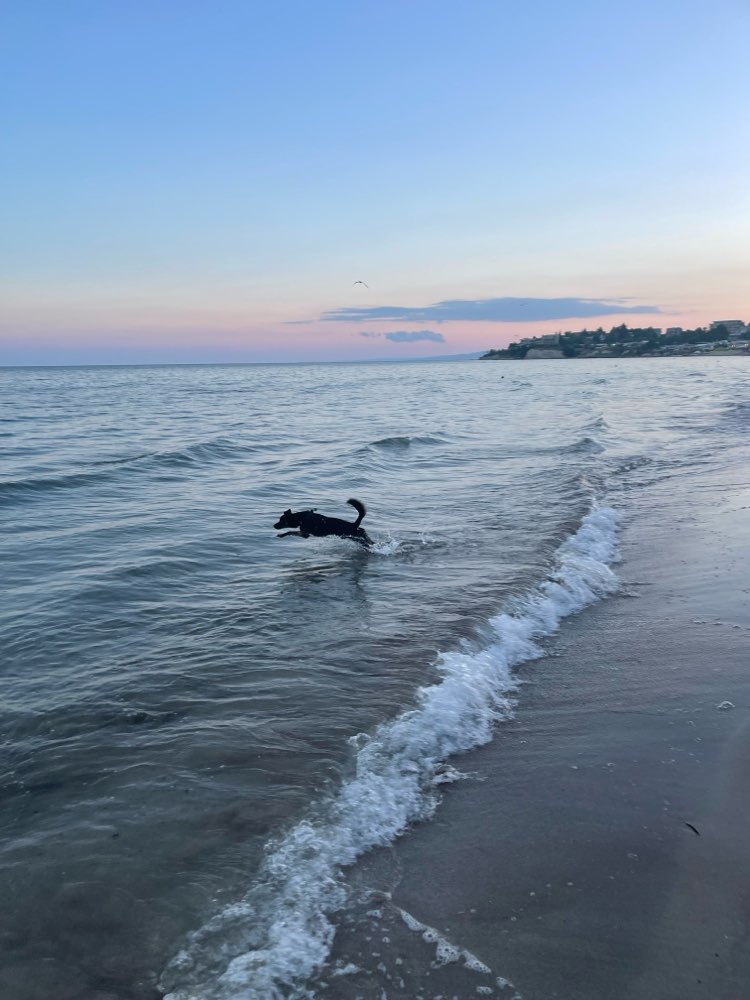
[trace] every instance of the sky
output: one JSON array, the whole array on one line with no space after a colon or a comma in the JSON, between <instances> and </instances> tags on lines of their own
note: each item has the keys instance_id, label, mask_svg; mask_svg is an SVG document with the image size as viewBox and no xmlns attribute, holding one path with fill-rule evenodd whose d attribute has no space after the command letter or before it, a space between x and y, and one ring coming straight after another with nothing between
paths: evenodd
<instances>
[{"instance_id":1,"label":"sky","mask_svg":"<svg viewBox=\"0 0 750 1000\"><path fill-rule=\"evenodd\" d=\"M446 355L499 347L524 336L618 324L696 327L720 318L750 320L750 4L747 0L529 0L286 0L282 3L254 0L7 0L0 10L0 365L341 360Z\"/></svg>"}]
</instances>

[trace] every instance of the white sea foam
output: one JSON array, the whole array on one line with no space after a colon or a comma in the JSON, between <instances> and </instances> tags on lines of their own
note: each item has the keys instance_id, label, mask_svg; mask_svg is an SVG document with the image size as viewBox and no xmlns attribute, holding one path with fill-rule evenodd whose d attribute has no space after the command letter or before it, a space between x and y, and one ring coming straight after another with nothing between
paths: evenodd
<instances>
[{"instance_id":1,"label":"white sea foam","mask_svg":"<svg viewBox=\"0 0 750 1000\"><path fill-rule=\"evenodd\" d=\"M404 922L411 931L420 932L423 939L427 943L436 945L435 967L456 963L462 959L466 968L474 972L490 975L493 971L473 954L450 941L434 928L418 920L406 910L398 909L399 914Z\"/></svg>"},{"instance_id":2,"label":"white sea foam","mask_svg":"<svg viewBox=\"0 0 750 1000\"><path fill-rule=\"evenodd\" d=\"M163 973L161 987L169 994L164 1000L277 1000L312 996L305 983L326 961L335 931L331 917L347 900L341 870L367 850L394 840L412 823L431 815L437 804L441 761L491 740L494 724L512 714L515 667L542 654L537 641L556 632L562 619L615 590L617 581L609 566L616 554L616 514L609 508L595 508L585 517L578 531L559 548L551 577L506 612L490 620L496 638L484 648L473 651L462 649L441 654L437 665L442 679L421 689L417 706L357 741L356 772L316 820L302 820L270 849L256 884L243 899L221 911L191 937Z\"/></svg>"},{"instance_id":3,"label":"white sea foam","mask_svg":"<svg viewBox=\"0 0 750 1000\"><path fill-rule=\"evenodd\" d=\"M389 556L406 551L411 552L419 546L432 546L440 542L439 538L421 532L419 537L406 540L389 535L377 538L368 550L369 553L384 556Z\"/></svg>"},{"instance_id":4,"label":"white sea foam","mask_svg":"<svg viewBox=\"0 0 750 1000\"><path fill-rule=\"evenodd\" d=\"M389 535L390 536L375 541L369 551L376 554L390 556L400 549L402 541Z\"/></svg>"}]
</instances>

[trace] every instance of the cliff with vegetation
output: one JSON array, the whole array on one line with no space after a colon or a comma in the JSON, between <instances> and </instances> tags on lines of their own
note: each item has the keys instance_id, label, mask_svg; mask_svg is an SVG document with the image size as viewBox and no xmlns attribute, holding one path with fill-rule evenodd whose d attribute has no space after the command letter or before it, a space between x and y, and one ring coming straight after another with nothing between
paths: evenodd
<instances>
[{"instance_id":1,"label":"cliff with vegetation","mask_svg":"<svg viewBox=\"0 0 750 1000\"><path fill-rule=\"evenodd\" d=\"M623 324L605 332L603 328L562 333L524 339L503 349L490 350L479 360L509 360L543 358L579 358L660 356L700 354L747 354L750 350L750 328L739 334L734 329L730 331L721 324L712 324L711 328L699 328L691 330L673 329L664 333L655 327L630 328Z\"/></svg>"}]
</instances>

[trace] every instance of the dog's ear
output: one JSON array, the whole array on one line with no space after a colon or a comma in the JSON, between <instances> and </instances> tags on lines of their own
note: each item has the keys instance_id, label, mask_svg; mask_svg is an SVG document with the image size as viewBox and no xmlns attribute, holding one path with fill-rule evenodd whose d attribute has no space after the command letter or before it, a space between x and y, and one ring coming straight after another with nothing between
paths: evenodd
<instances>
[{"instance_id":1,"label":"dog's ear","mask_svg":"<svg viewBox=\"0 0 750 1000\"><path fill-rule=\"evenodd\" d=\"M292 512L291 507L284 512L285 515L293 513Z\"/></svg>"}]
</instances>

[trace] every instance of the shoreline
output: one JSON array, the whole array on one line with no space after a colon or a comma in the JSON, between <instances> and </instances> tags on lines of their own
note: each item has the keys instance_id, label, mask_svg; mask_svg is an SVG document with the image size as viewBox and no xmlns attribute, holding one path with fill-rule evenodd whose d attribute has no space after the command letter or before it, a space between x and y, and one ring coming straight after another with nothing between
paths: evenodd
<instances>
[{"instance_id":1,"label":"shoreline","mask_svg":"<svg viewBox=\"0 0 750 1000\"><path fill-rule=\"evenodd\" d=\"M569 357L563 355L552 357L515 358L503 357L480 357L478 361L499 361L503 362L534 361L596 361L603 360L607 361L618 360L669 360L680 358L738 357L745 358L750 358L750 348L743 350L719 350L708 352L694 352L663 354L619 355L585 355Z\"/></svg>"},{"instance_id":2,"label":"shoreline","mask_svg":"<svg viewBox=\"0 0 750 1000\"><path fill-rule=\"evenodd\" d=\"M566 621L540 661L524 666L515 719L498 727L492 743L451 762L471 778L450 787L433 821L415 828L390 847L366 857L350 874L362 902L338 931L326 980L331 998L412 997L493 995L508 1000L643 1000L742 1000L750 977L750 950L745 918L750 897L750 798L750 678L746 666L750 627L745 570L750 555L749 494L730 489L714 507L684 508L675 518L669 505L656 503L646 523L634 519L622 529L621 593Z\"/></svg>"}]
</instances>

